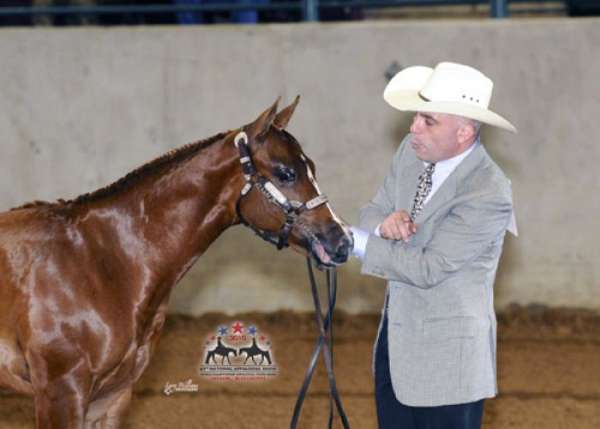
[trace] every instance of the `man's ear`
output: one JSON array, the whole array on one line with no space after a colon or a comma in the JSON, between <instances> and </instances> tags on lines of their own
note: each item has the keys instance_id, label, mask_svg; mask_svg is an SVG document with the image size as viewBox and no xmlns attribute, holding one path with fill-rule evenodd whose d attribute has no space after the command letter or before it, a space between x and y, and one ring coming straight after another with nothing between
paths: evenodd
<instances>
[{"instance_id":1,"label":"man's ear","mask_svg":"<svg viewBox=\"0 0 600 429\"><path fill-rule=\"evenodd\" d=\"M301 96L297 95L293 102L288 106L280 111L276 116L273 122L274 126L281 130L285 129L287 126L291 117L292 116L299 101L300 97Z\"/></svg>"},{"instance_id":2,"label":"man's ear","mask_svg":"<svg viewBox=\"0 0 600 429\"><path fill-rule=\"evenodd\" d=\"M474 140L476 132L474 125L470 121L460 125L457 131L457 139L460 144L470 143Z\"/></svg>"},{"instance_id":3,"label":"man's ear","mask_svg":"<svg viewBox=\"0 0 600 429\"><path fill-rule=\"evenodd\" d=\"M274 104L268 108L254 121L246 127L246 131L249 137L254 140L259 140L263 138L267 133L275 118L278 104L280 97L278 97Z\"/></svg>"}]
</instances>

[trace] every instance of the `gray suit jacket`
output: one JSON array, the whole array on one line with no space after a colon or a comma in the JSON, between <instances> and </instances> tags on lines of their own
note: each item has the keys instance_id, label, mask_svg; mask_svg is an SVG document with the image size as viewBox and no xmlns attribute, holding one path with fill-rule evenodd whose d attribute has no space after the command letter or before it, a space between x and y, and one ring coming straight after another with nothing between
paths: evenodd
<instances>
[{"instance_id":1,"label":"gray suit jacket","mask_svg":"<svg viewBox=\"0 0 600 429\"><path fill-rule=\"evenodd\" d=\"M461 162L427 203L416 220L418 230L407 243L384 239L370 234L361 272L387 279L388 340L392 383L398 400L408 406L435 406L471 402L497 394L496 373L496 321L493 303L493 285L505 235L512 213L512 200L510 182L489 156L481 144L477 144L473 151ZM397 151L391 169L373 200L362 209L360 215L360 226L371 233L392 211L411 208L419 176L424 167L423 162L416 158L408 135Z\"/></svg>"}]
</instances>

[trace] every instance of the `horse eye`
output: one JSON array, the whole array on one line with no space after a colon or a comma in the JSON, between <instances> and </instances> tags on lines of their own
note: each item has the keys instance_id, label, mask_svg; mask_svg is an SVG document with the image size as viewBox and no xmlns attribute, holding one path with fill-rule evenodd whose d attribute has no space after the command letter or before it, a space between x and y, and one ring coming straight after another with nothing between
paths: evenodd
<instances>
[{"instance_id":1,"label":"horse eye","mask_svg":"<svg viewBox=\"0 0 600 429\"><path fill-rule=\"evenodd\" d=\"M280 166L275 169L274 174L277 179L282 182L291 183L296 181L297 176L295 170L292 168L287 167L283 166Z\"/></svg>"}]
</instances>

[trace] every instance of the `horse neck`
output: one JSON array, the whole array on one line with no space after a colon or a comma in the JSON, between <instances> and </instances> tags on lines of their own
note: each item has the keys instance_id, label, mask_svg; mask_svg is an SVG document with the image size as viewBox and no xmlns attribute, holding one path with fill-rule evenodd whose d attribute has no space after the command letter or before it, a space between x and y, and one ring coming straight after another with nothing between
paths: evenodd
<instances>
[{"instance_id":1,"label":"horse neck","mask_svg":"<svg viewBox=\"0 0 600 429\"><path fill-rule=\"evenodd\" d=\"M173 287L194 262L225 229L233 224L236 218L235 205L244 181L239 162L239 156L233 144L227 144L229 139L224 138L204 148L186 160L173 161L173 165L166 165L143 178L118 195L101 201L89 210L85 217L103 223L98 230L109 232L102 239L116 241L115 251L121 261L128 261L131 270L143 270L151 275L152 279L144 282L140 289L144 296L153 296L154 305L160 305ZM160 290L148 290L152 288L163 288Z\"/></svg>"}]
</instances>

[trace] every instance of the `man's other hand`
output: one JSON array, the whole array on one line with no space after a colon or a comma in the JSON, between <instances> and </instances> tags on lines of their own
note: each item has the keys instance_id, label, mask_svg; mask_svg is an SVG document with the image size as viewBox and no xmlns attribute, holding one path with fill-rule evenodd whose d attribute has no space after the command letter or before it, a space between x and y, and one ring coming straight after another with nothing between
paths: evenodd
<instances>
[{"instance_id":1,"label":"man's other hand","mask_svg":"<svg viewBox=\"0 0 600 429\"><path fill-rule=\"evenodd\" d=\"M416 226L412 221L408 212L404 210L400 210L389 215L380 225L379 231L382 238L396 240L400 240L407 241L417 230Z\"/></svg>"}]
</instances>

